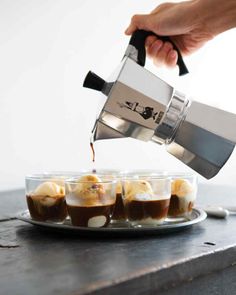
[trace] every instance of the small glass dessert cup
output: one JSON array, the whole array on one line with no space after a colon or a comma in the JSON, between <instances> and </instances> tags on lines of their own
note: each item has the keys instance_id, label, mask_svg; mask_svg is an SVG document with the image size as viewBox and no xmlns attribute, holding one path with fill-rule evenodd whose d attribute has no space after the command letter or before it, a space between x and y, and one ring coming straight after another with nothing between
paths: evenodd
<instances>
[{"instance_id":1,"label":"small glass dessert cup","mask_svg":"<svg viewBox=\"0 0 236 295\"><path fill-rule=\"evenodd\" d=\"M151 177L149 176L137 179L138 178L127 178L123 180L123 199L128 221L133 226L154 226L162 224L166 219L169 207L171 192L171 185L170 178L163 176L159 176Z\"/></svg>"},{"instance_id":2,"label":"small glass dessert cup","mask_svg":"<svg viewBox=\"0 0 236 295\"><path fill-rule=\"evenodd\" d=\"M177 173L175 174L168 174L171 178L171 197L169 209L168 213L168 217L184 217L188 218L190 216L195 203L197 192L197 176L193 174L183 173Z\"/></svg>"},{"instance_id":3,"label":"small glass dessert cup","mask_svg":"<svg viewBox=\"0 0 236 295\"><path fill-rule=\"evenodd\" d=\"M78 178L67 179L65 183L66 191L66 201L67 205L68 213L70 217L72 225L76 226L85 227L106 227L110 223L112 214L114 209L116 198L116 181L109 179L101 178L94 174L89 175L84 175Z\"/></svg>"},{"instance_id":4,"label":"small glass dessert cup","mask_svg":"<svg viewBox=\"0 0 236 295\"><path fill-rule=\"evenodd\" d=\"M82 170L77 173L81 176L90 174L94 175L94 174L99 177L108 179L112 180L116 180L116 200L113 211L111 223L121 223L126 222L127 217L125 211L122 196L122 186L121 182L122 176L123 175L122 171L114 169L96 169L92 170Z\"/></svg>"},{"instance_id":5,"label":"small glass dessert cup","mask_svg":"<svg viewBox=\"0 0 236 295\"><path fill-rule=\"evenodd\" d=\"M64 184L65 178L64 176L54 175L39 174L30 175L25 177L26 198L29 211L32 219L39 221L50 221L62 223L66 219L67 215L67 210L65 198L65 193Z\"/></svg>"},{"instance_id":6,"label":"small glass dessert cup","mask_svg":"<svg viewBox=\"0 0 236 295\"><path fill-rule=\"evenodd\" d=\"M116 196L116 202L112 218L112 223L123 223L127 221L127 214L124 205L122 194L122 185L121 180L127 178L133 178L137 179L145 177L165 175L168 174L165 172L156 170L144 169L135 170L137 169L133 170L123 170L116 174L117 181Z\"/></svg>"}]
</instances>

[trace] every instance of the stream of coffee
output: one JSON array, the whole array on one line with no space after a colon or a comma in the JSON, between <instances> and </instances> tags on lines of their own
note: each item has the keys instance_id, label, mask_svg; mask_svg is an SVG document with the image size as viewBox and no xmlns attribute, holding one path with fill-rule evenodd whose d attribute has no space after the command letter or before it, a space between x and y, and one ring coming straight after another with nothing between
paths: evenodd
<instances>
[{"instance_id":1,"label":"stream of coffee","mask_svg":"<svg viewBox=\"0 0 236 295\"><path fill-rule=\"evenodd\" d=\"M93 142L90 142L90 146L92 151L92 161L95 162L95 153L94 146Z\"/></svg>"}]
</instances>

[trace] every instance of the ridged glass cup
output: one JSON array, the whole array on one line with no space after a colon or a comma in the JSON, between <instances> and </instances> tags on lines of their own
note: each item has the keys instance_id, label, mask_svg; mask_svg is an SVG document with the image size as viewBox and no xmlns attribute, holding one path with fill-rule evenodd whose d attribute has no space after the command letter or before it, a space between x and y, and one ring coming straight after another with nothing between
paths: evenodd
<instances>
[{"instance_id":1,"label":"ridged glass cup","mask_svg":"<svg viewBox=\"0 0 236 295\"><path fill-rule=\"evenodd\" d=\"M112 214L114 209L116 198L116 181L109 179L101 179L101 181L81 181L80 178L72 178L65 181L66 197L66 202L68 211L71 221L72 225L76 226L85 227L106 227L110 223Z\"/></svg>"},{"instance_id":2,"label":"ridged glass cup","mask_svg":"<svg viewBox=\"0 0 236 295\"><path fill-rule=\"evenodd\" d=\"M132 226L155 226L163 223L166 219L169 207L170 202L171 190L171 183L170 179L166 176L148 176L140 178L127 178L122 181L123 189L123 200L128 221Z\"/></svg>"},{"instance_id":3,"label":"ridged glass cup","mask_svg":"<svg viewBox=\"0 0 236 295\"><path fill-rule=\"evenodd\" d=\"M168 215L170 217L186 217L188 218L191 214L193 207L194 207L197 195L197 176L196 174L186 173L168 173L171 178L171 197L169 210Z\"/></svg>"},{"instance_id":4,"label":"ridged glass cup","mask_svg":"<svg viewBox=\"0 0 236 295\"><path fill-rule=\"evenodd\" d=\"M32 219L39 221L50 221L62 223L66 219L67 215L67 209L65 199L65 191L64 184L66 176L62 175L54 175L52 174L48 175L43 173L41 174L35 174L29 175L25 177L25 183L26 199L29 211Z\"/></svg>"}]
</instances>

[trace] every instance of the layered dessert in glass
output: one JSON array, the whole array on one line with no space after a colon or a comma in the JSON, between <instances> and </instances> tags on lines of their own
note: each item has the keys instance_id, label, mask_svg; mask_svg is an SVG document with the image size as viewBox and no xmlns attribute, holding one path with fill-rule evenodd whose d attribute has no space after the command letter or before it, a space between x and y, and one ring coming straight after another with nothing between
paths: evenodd
<instances>
[{"instance_id":1,"label":"layered dessert in glass","mask_svg":"<svg viewBox=\"0 0 236 295\"><path fill-rule=\"evenodd\" d=\"M158 225L163 223L167 216L170 200L171 187L170 178L162 176L158 177L147 177L146 178L140 179L135 178L123 180L123 187L124 193L123 198L125 209L127 216L128 220L132 226L143 226Z\"/></svg>"},{"instance_id":2,"label":"layered dessert in glass","mask_svg":"<svg viewBox=\"0 0 236 295\"><path fill-rule=\"evenodd\" d=\"M165 171L154 170L148 169L135 169L131 170L124 170L116 174L118 179L117 185L116 202L115 207L112 218L113 222L123 222L127 220L127 216L122 196L122 188L121 179L133 178L136 179L148 177L163 176L167 174Z\"/></svg>"},{"instance_id":3,"label":"layered dessert in glass","mask_svg":"<svg viewBox=\"0 0 236 295\"><path fill-rule=\"evenodd\" d=\"M112 216L112 223L117 223L124 222L126 221L126 217L122 196L122 188L121 179L123 175L123 172L119 170L113 169L96 169L92 170L82 170L77 173L82 176L85 175L95 175L98 177L104 178L112 180L116 180L116 200Z\"/></svg>"},{"instance_id":4,"label":"layered dessert in glass","mask_svg":"<svg viewBox=\"0 0 236 295\"><path fill-rule=\"evenodd\" d=\"M38 174L36 175L26 176L26 198L29 211L32 219L40 221L44 221L63 222L67 216L67 209L65 200L64 177L58 175L54 177L53 175Z\"/></svg>"},{"instance_id":5,"label":"layered dessert in glass","mask_svg":"<svg viewBox=\"0 0 236 295\"><path fill-rule=\"evenodd\" d=\"M196 175L192 174L188 174L181 173L177 174L170 174L171 179L171 196L170 205L168 213L169 218L170 217L189 217L195 204L196 197L197 193L197 179Z\"/></svg>"},{"instance_id":6,"label":"layered dessert in glass","mask_svg":"<svg viewBox=\"0 0 236 295\"><path fill-rule=\"evenodd\" d=\"M72 178L66 180L66 201L67 205L68 213L71 219L71 223L76 226L87 227L106 227L110 223L112 214L114 209L116 198L116 181L114 180L101 178L94 174L89 175L84 175L78 178Z\"/></svg>"}]
</instances>

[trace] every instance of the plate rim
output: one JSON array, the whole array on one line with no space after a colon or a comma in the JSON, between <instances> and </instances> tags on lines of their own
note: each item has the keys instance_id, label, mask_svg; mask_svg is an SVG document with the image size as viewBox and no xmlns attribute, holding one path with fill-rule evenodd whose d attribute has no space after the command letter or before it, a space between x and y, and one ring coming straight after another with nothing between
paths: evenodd
<instances>
[{"instance_id":1,"label":"plate rim","mask_svg":"<svg viewBox=\"0 0 236 295\"><path fill-rule=\"evenodd\" d=\"M28 209L17 213L16 218L19 220L29 223L33 225L41 226L46 228L55 229L74 231L79 231L94 233L104 232L111 233L120 232L118 233L125 232L130 232L134 233L143 232L151 232L155 231L155 232L168 230L175 229L185 228L199 223L203 221L207 218L207 214L203 209L199 208L193 208L193 212L198 216L191 220L183 221L178 222L180 223L167 224L163 224L155 226L147 227L149 226L141 227L102 227L98 228L94 227L82 227L65 224L56 223L52 222L38 221L34 220L30 217L25 217L26 214L30 215Z\"/></svg>"}]
</instances>

